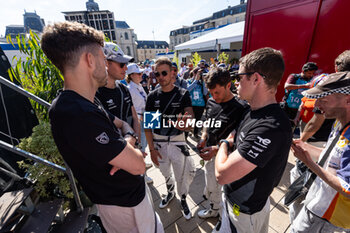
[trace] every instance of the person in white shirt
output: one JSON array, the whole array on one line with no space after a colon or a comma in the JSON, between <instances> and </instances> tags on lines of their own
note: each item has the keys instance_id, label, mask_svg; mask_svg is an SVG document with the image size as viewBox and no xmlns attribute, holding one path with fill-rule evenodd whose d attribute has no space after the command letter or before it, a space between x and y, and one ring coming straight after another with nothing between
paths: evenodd
<instances>
[{"instance_id":1,"label":"person in white shirt","mask_svg":"<svg viewBox=\"0 0 350 233\"><path fill-rule=\"evenodd\" d=\"M144 129L143 128L143 113L145 110L146 101L147 95L145 91L140 83L142 80L142 74L144 70L139 67L136 63L130 63L126 72L127 75L126 80L127 81L129 90L136 113L140 122L141 130L141 136L140 140L141 144L141 148L140 148L143 153L145 153L147 145L147 142Z\"/></svg>"}]
</instances>

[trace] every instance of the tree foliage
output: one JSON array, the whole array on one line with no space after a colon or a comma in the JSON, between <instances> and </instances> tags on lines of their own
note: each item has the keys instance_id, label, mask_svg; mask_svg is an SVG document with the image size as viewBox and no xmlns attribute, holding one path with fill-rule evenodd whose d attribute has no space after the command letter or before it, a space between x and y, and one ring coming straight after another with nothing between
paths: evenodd
<instances>
[{"instance_id":1,"label":"tree foliage","mask_svg":"<svg viewBox=\"0 0 350 233\"><path fill-rule=\"evenodd\" d=\"M24 36L17 35L15 41L17 42L20 52L26 55L25 59L16 56L12 59L16 60L16 64L13 68L9 69L9 75L12 80L17 79L23 88L33 94L50 103L56 96L58 90L63 88L63 77L61 73L50 61L43 52L40 46L40 38L35 32L30 31L28 39ZM31 101L33 107L39 119L48 121L48 112L46 108L35 102ZM11 36L7 37L8 42L14 45Z\"/></svg>"},{"instance_id":2,"label":"tree foliage","mask_svg":"<svg viewBox=\"0 0 350 233\"><path fill-rule=\"evenodd\" d=\"M172 58L172 62L174 62L178 65L176 66L179 67L179 61L178 56L176 51L174 54L173 60Z\"/></svg>"},{"instance_id":3,"label":"tree foliage","mask_svg":"<svg viewBox=\"0 0 350 233\"><path fill-rule=\"evenodd\" d=\"M202 58L196 51L192 56L191 60L190 58L191 63L195 66L198 65L198 64Z\"/></svg>"},{"instance_id":4,"label":"tree foliage","mask_svg":"<svg viewBox=\"0 0 350 233\"><path fill-rule=\"evenodd\" d=\"M222 52L221 54L220 52L218 59L219 61L224 63L227 64L228 64L229 60L229 55L224 52Z\"/></svg>"},{"instance_id":5,"label":"tree foliage","mask_svg":"<svg viewBox=\"0 0 350 233\"><path fill-rule=\"evenodd\" d=\"M48 197L52 195L51 187L58 187L59 191L63 194L68 198L73 198L73 194L70 188L70 184L68 179L64 172L56 170L52 168L42 164L38 163L32 164L31 159L29 163L22 161L18 162L20 167L26 169L31 179L35 180L35 188L38 192L41 197ZM52 162L56 164L64 167L65 165L61 156L55 144L54 140L52 136L50 124L46 122L42 122L33 128L33 132L31 136L27 138L21 139L21 143L17 146L22 149L30 152Z\"/></svg>"}]
</instances>

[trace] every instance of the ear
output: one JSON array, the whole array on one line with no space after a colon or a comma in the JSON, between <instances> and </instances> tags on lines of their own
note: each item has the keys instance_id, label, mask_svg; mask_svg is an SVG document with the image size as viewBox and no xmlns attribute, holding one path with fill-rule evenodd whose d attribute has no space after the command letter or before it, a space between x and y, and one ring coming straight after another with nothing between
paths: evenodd
<instances>
[{"instance_id":1,"label":"ear","mask_svg":"<svg viewBox=\"0 0 350 233\"><path fill-rule=\"evenodd\" d=\"M261 77L259 73L255 72L253 76L252 76L254 83L254 84L258 84L262 81L260 80L263 79L263 77Z\"/></svg>"},{"instance_id":2,"label":"ear","mask_svg":"<svg viewBox=\"0 0 350 233\"><path fill-rule=\"evenodd\" d=\"M90 52L86 53L85 54L86 60L88 68L94 68L95 66L95 58L92 53L88 53Z\"/></svg>"},{"instance_id":3,"label":"ear","mask_svg":"<svg viewBox=\"0 0 350 233\"><path fill-rule=\"evenodd\" d=\"M230 89L232 84L231 80L226 86L229 90Z\"/></svg>"}]
</instances>

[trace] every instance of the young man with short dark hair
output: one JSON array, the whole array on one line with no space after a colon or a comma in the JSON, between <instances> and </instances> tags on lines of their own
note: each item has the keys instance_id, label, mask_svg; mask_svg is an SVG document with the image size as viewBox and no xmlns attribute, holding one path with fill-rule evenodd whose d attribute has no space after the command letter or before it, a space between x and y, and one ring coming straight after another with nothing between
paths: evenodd
<instances>
[{"instance_id":1,"label":"young man with short dark hair","mask_svg":"<svg viewBox=\"0 0 350 233\"><path fill-rule=\"evenodd\" d=\"M202 218L206 218L215 217L219 215L221 207L221 185L216 181L215 174L215 157L219 148L218 145L221 139L225 139L238 125L243 115L249 108L248 104L240 99L231 92L231 77L229 71L223 69L218 67L215 67L210 70L206 79L205 80L206 85L212 97L208 101L206 105L205 120L210 120L219 121L222 125L219 127L208 127L203 128L201 139L197 146L200 152L200 156L206 161L205 166L205 180L204 197L210 201L210 208L199 211L198 216ZM219 221L213 232L217 232L220 228L220 219Z\"/></svg>"},{"instance_id":2,"label":"young man with short dark hair","mask_svg":"<svg viewBox=\"0 0 350 233\"><path fill-rule=\"evenodd\" d=\"M236 77L238 84L238 95L240 99L245 100L249 103L251 110L245 114L237 129L226 140L222 140L215 160L215 172L218 182L224 186L222 220L221 232L233 232L248 233L252 232L267 233L269 226L270 203L269 197L273 190L278 184L284 171L287 161L292 137L291 126L287 116L280 107L275 98L276 91L284 71L284 62L281 52L270 48L262 48L249 53L240 59L240 67ZM234 150L230 151L234 144Z\"/></svg>"},{"instance_id":3,"label":"young man with short dark hair","mask_svg":"<svg viewBox=\"0 0 350 233\"><path fill-rule=\"evenodd\" d=\"M286 92L285 103L284 109L291 120L295 120L294 119L298 111L298 109L301 103L301 99L302 97L301 92L309 88L310 88L310 82L318 68L315 62L309 62L305 64L304 64L302 68L302 72L299 74L290 74L284 86Z\"/></svg>"},{"instance_id":4,"label":"young man with short dark hair","mask_svg":"<svg viewBox=\"0 0 350 233\"><path fill-rule=\"evenodd\" d=\"M42 36L41 46L45 54L60 70L64 77L64 89L53 102L49 111L49 115L54 139L59 151L72 170L76 178L91 201L96 204L104 227L109 232L144 232L153 233L157 227L158 232L164 232L162 225L152 206L152 199L146 191L144 179L141 175L145 172L145 164L141 151L134 148L135 139L128 134L130 127L124 122L121 127L124 139L115 126L121 122L112 115L106 112L102 105L94 100L97 89L107 84L107 74L103 49L104 37L103 33L83 24L72 22L65 22L52 25L46 27Z\"/></svg>"},{"instance_id":5,"label":"young man with short dark hair","mask_svg":"<svg viewBox=\"0 0 350 233\"><path fill-rule=\"evenodd\" d=\"M151 112L155 112L162 115L162 119L161 124L166 123L168 127L161 126L159 129L145 129L145 132L149 147L153 163L158 166L162 174L165 178L168 192L166 196L161 201L159 207L164 209L175 196L174 188L176 180L177 191L181 198L181 208L183 216L189 220L192 216L186 201L186 197L191 183L195 174L194 161L190 155L183 131L190 129L190 127L181 127L180 122L185 123L189 117L191 118L193 114L189 92L185 89L175 86L172 74L172 63L167 57L160 57L155 64L155 74L159 82L160 87L151 92L147 98L145 111ZM172 175L171 166L174 172ZM176 122L177 126L172 125Z\"/></svg>"}]
</instances>

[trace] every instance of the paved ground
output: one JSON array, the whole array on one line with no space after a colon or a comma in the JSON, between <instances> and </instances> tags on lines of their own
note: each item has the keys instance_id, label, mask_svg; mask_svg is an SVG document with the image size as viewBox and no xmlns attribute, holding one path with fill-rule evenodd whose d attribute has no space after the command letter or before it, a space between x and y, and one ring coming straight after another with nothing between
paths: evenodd
<instances>
[{"instance_id":1,"label":"paved ground","mask_svg":"<svg viewBox=\"0 0 350 233\"><path fill-rule=\"evenodd\" d=\"M187 198L187 202L191 211L193 216L191 220L186 220L182 215L180 208L180 202L174 198L166 208L162 209L158 208L161 198L161 196L166 194L166 187L164 178L158 169L154 167L149 168L147 173L154 181L150 186L156 210L160 216L166 233L189 233L210 232L217 222L217 218L211 218L207 220L200 219L197 215L197 211L208 207L209 203L203 199L202 194L205 183L204 178L204 171L201 167L200 162L200 158L195 151L191 150L191 156L193 156L197 169L195 178L190 187L189 195ZM278 187L276 187L271 195L271 201L270 224L269 233L283 233L288 231L290 224L288 213L288 209L282 204L284 195L289 184L289 171L295 164L293 155L290 153L286 169ZM194 140L189 137L189 146L194 148L196 144ZM149 157L147 157L147 161L151 161Z\"/></svg>"}]
</instances>

